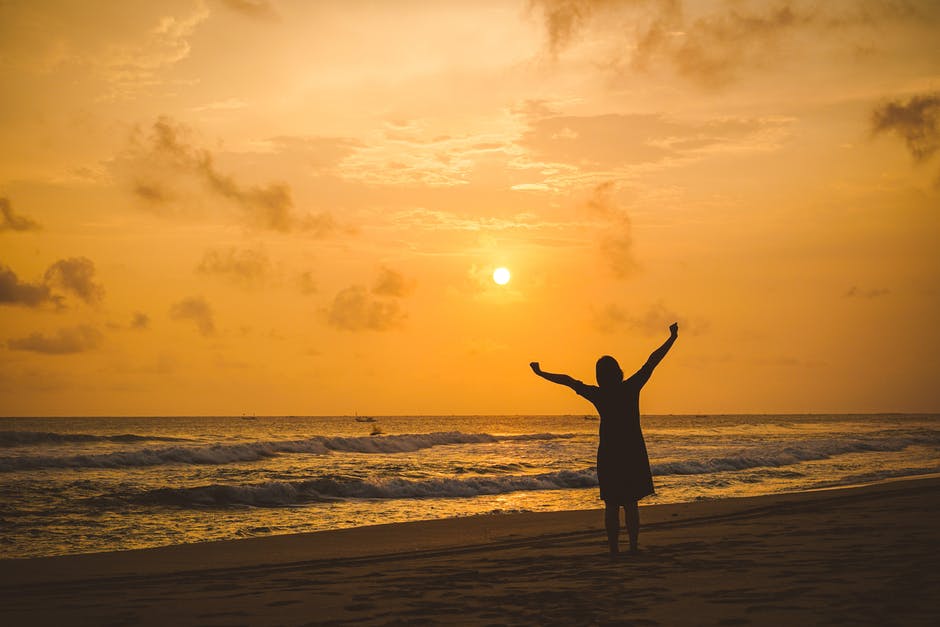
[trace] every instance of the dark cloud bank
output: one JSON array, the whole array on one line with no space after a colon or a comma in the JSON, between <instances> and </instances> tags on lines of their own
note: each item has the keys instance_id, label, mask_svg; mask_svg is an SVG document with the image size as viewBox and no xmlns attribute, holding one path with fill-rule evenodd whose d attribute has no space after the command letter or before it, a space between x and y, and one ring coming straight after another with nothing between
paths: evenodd
<instances>
[{"instance_id":1,"label":"dark cloud bank","mask_svg":"<svg viewBox=\"0 0 940 627\"><path fill-rule=\"evenodd\" d=\"M73 295L89 305L99 305L104 296L104 287L95 281L95 267L93 262L84 256L57 260L45 272L41 281L37 282L22 281L8 266L0 264L0 304L16 305L36 308L49 304L58 309L64 308L64 296L60 293L55 293L55 289Z\"/></svg>"}]
</instances>

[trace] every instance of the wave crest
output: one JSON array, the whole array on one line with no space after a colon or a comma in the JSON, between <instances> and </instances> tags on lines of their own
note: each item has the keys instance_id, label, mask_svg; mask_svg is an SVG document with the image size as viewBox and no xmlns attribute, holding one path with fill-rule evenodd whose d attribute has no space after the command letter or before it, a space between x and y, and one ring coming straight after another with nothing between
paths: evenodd
<instances>
[{"instance_id":1,"label":"wave crest","mask_svg":"<svg viewBox=\"0 0 940 627\"><path fill-rule=\"evenodd\" d=\"M336 477L326 477L313 480L290 482L269 482L239 485L216 484L187 488L161 488L122 498L121 502L129 501L140 504L182 507L230 507L234 506L279 507L349 499L389 499L469 497L524 491L587 488L598 485L594 468L575 471L568 470L532 475L494 476L463 478L436 478L420 480L393 479L367 480Z\"/></svg>"},{"instance_id":2,"label":"wave crest","mask_svg":"<svg viewBox=\"0 0 940 627\"><path fill-rule=\"evenodd\" d=\"M441 445L495 443L503 441L571 439L571 434L554 434L550 433L496 436L488 434L471 434L459 432L439 432L438 433L377 436L343 437L316 436L308 439L284 441L266 441L236 444L219 444L197 447L179 447L147 448L129 451L67 456L34 456L0 457L0 472L45 468L114 468L153 466L169 464L213 465L255 461L284 454L371 453L405 453Z\"/></svg>"},{"instance_id":3,"label":"wave crest","mask_svg":"<svg viewBox=\"0 0 940 627\"><path fill-rule=\"evenodd\" d=\"M192 441L186 438L164 436L142 435L131 434L101 435L74 433L65 433L26 431L0 431L0 447L13 447L17 446L68 443L85 442L139 442L152 441L179 442Z\"/></svg>"},{"instance_id":4,"label":"wave crest","mask_svg":"<svg viewBox=\"0 0 940 627\"><path fill-rule=\"evenodd\" d=\"M691 475L765 467L773 468L792 465L807 461L822 460L841 455L855 453L900 451L915 445L940 445L940 434L926 433L909 437L891 437L883 439L867 438L853 438L833 440L815 440L794 445L782 445L759 447L737 451L727 455L699 460L688 460L654 463L651 467L654 475Z\"/></svg>"}]
</instances>

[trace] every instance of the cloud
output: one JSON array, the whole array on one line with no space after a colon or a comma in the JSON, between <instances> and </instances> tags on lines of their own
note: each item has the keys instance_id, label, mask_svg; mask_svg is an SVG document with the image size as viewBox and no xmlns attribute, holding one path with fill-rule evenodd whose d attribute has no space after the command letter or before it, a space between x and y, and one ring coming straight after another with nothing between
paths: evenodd
<instances>
[{"instance_id":1,"label":"cloud","mask_svg":"<svg viewBox=\"0 0 940 627\"><path fill-rule=\"evenodd\" d=\"M221 0L221 4L227 8L233 11L248 17L258 19L276 19L278 15L275 9L269 0Z\"/></svg>"},{"instance_id":2,"label":"cloud","mask_svg":"<svg viewBox=\"0 0 940 627\"><path fill-rule=\"evenodd\" d=\"M868 289L860 288L853 284L843 295L844 297L851 298L862 298L871 299L881 297L890 294L890 290L886 288L870 288Z\"/></svg>"},{"instance_id":3,"label":"cloud","mask_svg":"<svg viewBox=\"0 0 940 627\"><path fill-rule=\"evenodd\" d=\"M48 267L41 282L30 283L20 280L12 269L0 264L0 304L20 305L30 307L39 307L49 303L58 309L64 308L64 296L53 292L53 288L58 288L75 296L90 305L97 305L102 301L104 294L104 287L94 281L95 273L94 263L85 256L58 260Z\"/></svg>"},{"instance_id":4,"label":"cloud","mask_svg":"<svg viewBox=\"0 0 940 627\"><path fill-rule=\"evenodd\" d=\"M281 154L287 155L309 167L318 173L327 172L357 150L366 146L362 141L345 137L315 136L275 136L265 142L275 151Z\"/></svg>"},{"instance_id":5,"label":"cloud","mask_svg":"<svg viewBox=\"0 0 940 627\"><path fill-rule=\"evenodd\" d=\"M15 338L7 341L8 348L14 350L35 352L45 354L68 354L85 352L96 348L103 339L102 333L92 326L80 325L73 327L61 329L53 336L48 337L38 332L22 338Z\"/></svg>"},{"instance_id":6,"label":"cloud","mask_svg":"<svg viewBox=\"0 0 940 627\"><path fill-rule=\"evenodd\" d=\"M241 206L245 211L250 223L259 228L284 232L288 232L295 229L297 223L293 213L293 201L290 187L282 183L274 183L263 186L242 187L230 176L222 174L215 169L212 157L207 151L198 163L197 169L212 190L221 196Z\"/></svg>"},{"instance_id":7,"label":"cloud","mask_svg":"<svg viewBox=\"0 0 940 627\"><path fill-rule=\"evenodd\" d=\"M188 57L192 48L189 40L199 25L210 17L210 12L202 1L194 3L188 16L162 15L143 32L130 32L125 43L103 45L79 57L76 61L87 65L110 84L110 90L101 96L110 99L132 97L143 91L152 91L154 87L181 82L168 80L162 77L163 73ZM135 30L139 29L139 24L127 24L128 28ZM104 33L100 33L100 40L105 41Z\"/></svg>"},{"instance_id":8,"label":"cloud","mask_svg":"<svg viewBox=\"0 0 940 627\"><path fill-rule=\"evenodd\" d=\"M104 289L102 285L94 282L95 270L94 263L85 256L58 260L46 270L44 278L47 285L56 286L75 295L89 305L95 305L100 303L104 296Z\"/></svg>"},{"instance_id":9,"label":"cloud","mask_svg":"<svg viewBox=\"0 0 940 627\"><path fill-rule=\"evenodd\" d=\"M45 304L50 303L60 306L60 299L53 295L48 285L41 283L34 283L22 282L9 267L0 264L0 304L19 305L29 307L38 307Z\"/></svg>"},{"instance_id":10,"label":"cloud","mask_svg":"<svg viewBox=\"0 0 940 627\"><path fill-rule=\"evenodd\" d=\"M15 213L8 198L0 197L0 232L7 231L22 231L39 230L41 227L39 223L27 217Z\"/></svg>"},{"instance_id":11,"label":"cloud","mask_svg":"<svg viewBox=\"0 0 940 627\"><path fill-rule=\"evenodd\" d=\"M559 115L560 111L557 107L557 102L541 99L527 99L512 106L510 110L513 114L520 116L527 119L534 119Z\"/></svg>"},{"instance_id":12,"label":"cloud","mask_svg":"<svg viewBox=\"0 0 940 627\"><path fill-rule=\"evenodd\" d=\"M778 56L781 40L794 31L811 23L813 16L785 3L771 8L764 6L752 12L745 12L732 5L725 13L700 18L687 27L682 37L677 37L675 43L667 36L657 36L650 39L647 49L639 54L648 58L660 51L669 58L679 74L708 86L718 86L730 82L743 67L758 67ZM679 25L668 21L668 17L658 28L667 28ZM637 62L644 58L638 55ZM652 34L652 29L645 34Z\"/></svg>"},{"instance_id":13,"label":"cloud","mask_svg":"<svg viewBox=\"0 0 940 627\"><path fill-rule=\"evenodd\" d=\"M606 264L617 278L625 278L635 271L638 267L633 255L632 228L630 219L626 211L617 205L613 197L615 186L611 180L597 185L592 191L585 204L587 211L596 216L606 223L600 242L600 251Z\"/></svg>"},{"instance_id":14,"label":"cloud","mask_svg":"<svg viewBox=\"0 0 940 627\"><path fill-rule=\"evenodd\" d=\"M677 0L639 0L624 2L608 0L541 0L533 3L541 6L550 50L554 56L573 43L597 14L603 13L605 19L596 21L606 26L619 23L627 41L609 50L603 64L616 70L646 71L654 61L665 60L679 75L712 87L730 81L743 66L760 66L767 58L775 55L780 41L788 32L813 21L813 14L799 10L790 3L785 2L769 7L760 3L754 9L741 2L719 4L712 12L689 20L684 17L682 3Z\"/></svg>"},{"instance_id":15,"label":"cloud","mask_svg":"<svg viewBox=\"0 0 940 627\"><path fill-rule=\"evenodd\" d=\"M568 45L573 36L578 32L584 23L594 12L598 7L611 3L601 0L533 0L531 5L541 5L543 13L544 22L549 40L549 48L554 55Z\"/></svg>"},{"instance_id":16,"label":"cloud","mask_svg":"<svg viewBox=\"0 0 940 627\"><path fill-rule=\"evenodd\" d=\"M850 31L854 29L867 39L892 20L936 19L904 2L805 3L783 0L775 3L736 1L690 4L692 16L686 15L681 0L533 0L531 5L540 8L550 52L554 57L588 37L603 57L594 62L616 72L646 72L659 63L669 66L677 75L706 87L720 87L735 80L746 70L762 70L794 53L785 47L801 32L814 32L849 50L859 44ZM615 32L614 44L603 46L604 37L593 38L594 30Z\"/></svg>"},{"instance_id":17,"label":"cloud","mask_svg":"<svg viewBox=\"0 0 940 627\"><path fill-rule=\"evenodd\" d=\"M531 231L556 228L563 229L569 228L572 224L568 222L551 222L540 220L532 213L518 213L507 217L467 216L453 212L419 207L418 208L404 209L387 215L390 222L398 228L412 230L447 231L498 232L515 230L524 231Z\"/></svg>"},{"instance_id":18,"label":"cloud","mask_svg":"<svg viewBox=\"0 0 940 627\"><path fill-rule=\"evenodd\" d=\"M381 296L395 297L399 298L409 294L413 286L402 274L387 267L382 267L379 276L376 280L371 290L373 294Z\"/></svg>"},{"instance_id":19,"label":"cloud","mask_svg":"<svg viewBox=\"0 0 940 627\"><path fill-rule=\"evenodd\" d=\"M199 331L202 335L207 336L214 334L215 328L212 309L205 299L201 297L188 297L172 305L170 311L171 318L178 320L189 320L195 323Z\"/></svg>"},{"instance_id":20,"label":"cloud","mask_svg":"<svg viewBox=\"0 0 940 627\"><path fill-rule=\"evenodd\" d=\"M270 263L267 256L264 252L247 249L240 250L233 247L225 249L210 249L205 252L201 261L195 271L201 274L222 276L244 284L254 284L262 282L270 268Z\"/></svg>"},{"instance_id":21,"label":"cloud","mask_svg":"<svg viewBox=\"0 0 940 627\"><path fill-rule=\"evenodd\" d=\"M377 299L372 297L363 286L352 286L337 293L329 309L324 311L328 324L338 329L348 331L386 331L401 326L406 316L402 311L398 301Z\"/></svg>"},{"instance_id":22,"label":"cloud","mask_svg":"<svg viewBox=\"0 0 940 627\"><path fill-rule=\"evenodd\" d=\"M310 271L305 271L300 274L297 279L297 284L302 294L307 295L315 293L318 291L318 287L314 278Z\"/></svg>"},{"instance_id":23,"label":"cloud","mask_svg":"<svg viewBox=\"0 0 940 627\"><path fill-rule=\"evenodd\" d=\"M437 123L429 119L403 121L388 121L381 136L372 135L367 145L361 145L342 160L337 169L338 175L347 180L361 182L370 185L390 185L398 188L405 187L436 188L468 185L479 168L501 163L512 150L503 124L492 121L483 122L467 133L459 136L442 135Z\"/></svg>"},{"instance_id":24,"label":"cloud","mask_svg":"<svg viewBox=\"0 0 940 627\"><path fill-rule=\"evenodd\" d=\"M150 323L150 317L146 314L142 312L134 312L133 315L132 320L130 325L132 329L139 330L144 330L148 328Z\"/></svg>"},{"instance_id":25,"label":"cloud","mask_svg":"<svg viewBox=\"0 0 940 627\"><path fill-rule=\"evenodd\" d=\"M134 185L132 190L134 194L145 201L155 204L165 204L171 201L173 197L164 187L159 184L149 183L143 183L138 181Z\"/></svg>"},{"instance_id":26,"label":"cloud","mask_svg":"<svg viewBox=\"0 0 940 627\"><path fill-rule=\"evenodd\" d=\"M249 103L239 98L230 98L223 100L210 102L204 105L192 107L191 110L195 112L208 112L231 111L243 109L249 106Z\"/></svg>"},{"instance_id":27,"label":"cloud","mask_svg":"<svg viewBox=\"0 0 940 627\"><path fill-rule=\"evenodd\" d=\"M625 329L631 329L639 331L648 336L668 334L668 326L674 322L679 322L680 332L700 333L706 326L702 323L690 324L688 320L665 306L661 301L649 307L646 311L638 314L633 313L615 304L609 304L602 308L593 312L593 324L595 328L603 333L614 333L621 332Z\"/></svg>"},{"instance_id":28,"label":"cloud","mask_svg":"<svg viewBox=\"0 0 940 627\"><path fill-rule=\"evenodd\" d=\"M612 168L662 162L671 159L687 158L722 150L762 150L776 146L790 125L790 120L783 118L718 118L696 121L681 121L654 114L605 114L590 116L550 116L531 120L528 129L519 140L519 145L527 150L532 159L592 168Z\"/></svg>"},{"instance_id":29,"label":"cloud","mask_svg":"<svg viewBox=\"0 0 940 627\"><path fill-rule=\"evenodd\" d=\"M878 107L873 111L871 121L873 134L892 131L904 140L909 151L917 163L927 161L940 147L940 91L912 96L907 102L897 101L890 101Z\"/></svg>"},{"instance_id":30,"label":"cloud","mask_svg":"<svg viewBox=\"0 0 940 627\"><path fill-rule=\"evenodd\" d=\"M282 232L305 231L321 237L336 228L329 214L299 215L295 212L291 187L285 183L275 182L263 185L243 184L230 175L218 170L213 153L190 142L189 130L163 115L152 126L149 137L144 141L135 136L130 154L135 172L132 187L133 193L153 207L160 208L177 199L188 183L196 183L212 195L241 209L243 218L251 227Z\"/></svg>"}]
</instances>

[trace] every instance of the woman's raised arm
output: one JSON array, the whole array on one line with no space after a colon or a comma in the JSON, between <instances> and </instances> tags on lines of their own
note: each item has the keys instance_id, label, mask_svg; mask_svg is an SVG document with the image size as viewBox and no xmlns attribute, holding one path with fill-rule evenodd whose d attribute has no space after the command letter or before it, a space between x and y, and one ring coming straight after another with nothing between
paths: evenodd
<instances>
[{"instance_id":1,"label":"woman's raised arm","mask_svg":"<svg viewBox=\"0 0 940 627\"><path fill-rule=\"evenodd\" d=\"M565 374L559 374L546 372L541 370L539 362L531 362L530 366L535 374L551 382L569 387L573 389L580 383L577 380L570 376Z\"/></svg>"},{"instance_id":2,"label":"woman's raised arm","mask_svg":"<svg viewBox=\"0 0 940 627\"><path fill-rule=\"evenodd\" d=\"M672 346L677 338L678 332L678 323L673 323L669 328L670 336L661 346L651 353L647 361L633 377L641 377L644 382L648 380L656 366L661 362Z\"/></svg>"}]
</instances>

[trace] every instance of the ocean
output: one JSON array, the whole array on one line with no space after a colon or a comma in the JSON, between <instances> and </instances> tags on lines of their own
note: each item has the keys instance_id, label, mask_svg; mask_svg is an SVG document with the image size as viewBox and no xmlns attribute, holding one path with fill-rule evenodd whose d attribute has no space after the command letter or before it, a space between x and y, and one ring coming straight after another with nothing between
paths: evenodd
<instances>
[{"instance_id":1,"label":"ocean","mask_svg":"<svg viewBox=\"0 0 940 627\"><path fill-rule=\"evenodd\" d=\"M239 417L0 418L0 558L19 558L119 550L502 512L590 509L599 507L595 469L598 421L592 416L577 416ZM940 415L813 415L742 415L644 416L642 422L658 492L641 503L666 503L807 490L872 482L880 479L940 472Z\"/></svg>"}]
</instances>

